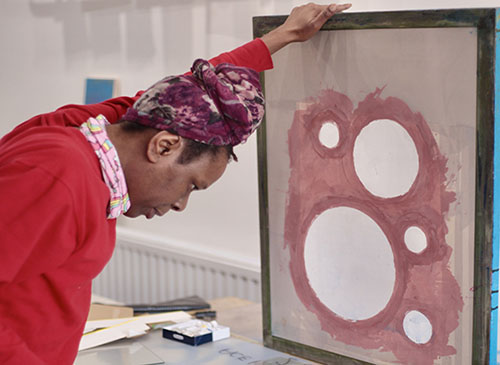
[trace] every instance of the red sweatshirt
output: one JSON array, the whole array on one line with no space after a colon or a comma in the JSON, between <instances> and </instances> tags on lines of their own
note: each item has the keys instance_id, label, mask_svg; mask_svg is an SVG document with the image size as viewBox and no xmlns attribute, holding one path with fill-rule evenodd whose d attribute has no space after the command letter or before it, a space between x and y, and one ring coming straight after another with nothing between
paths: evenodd
<instances>
[{"instance_id":1,"label":"red sweatshirt","mask_svg":"<svg viewBox=\"0 0 500 365\"><path fill-rule=\"evenodd\" d=\"M90 306L91 281L100 272L111 257L114 248L116 219L106 219L106 208L110 199L109 191L102 179L100 165L93 150L77 127L89 118L102 114L112 123L116 122L141 94L141 91L134 97L121 97L91 105L68 105L53 112L37 116L20 125L0 140L0 364L73 364ZM214 65L227 62L261 71L272 68L272 63L268 49L262 41L258 39L209 61Z\"/></svg>"}]
</instances>

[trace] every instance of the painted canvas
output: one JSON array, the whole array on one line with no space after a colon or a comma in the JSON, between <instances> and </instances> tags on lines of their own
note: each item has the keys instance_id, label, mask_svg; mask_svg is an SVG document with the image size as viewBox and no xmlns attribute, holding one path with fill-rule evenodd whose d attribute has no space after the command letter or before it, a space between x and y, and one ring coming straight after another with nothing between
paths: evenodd
<instances>
[{"instance_id":1,"label":"painted canvas","mask_svg":"<svg viewBox=\"0 0 500 365\"><path fill-rule=\"evenodd\" d=\"M475 274L476 189L478 117L478 52L480 46L477 26L418 27L363 29L339 29L321 32L309 42L289 46L274 58L275 69L265 73L264 82L267 106L265 135L261 134L259 143L265 143L265 187L266 193L264 222L266 246L263 253L266 317L264 323L268 345L291 349L300 345L300 354L326 362L393 364L469 364L474 355L474 304L477 286Z\"/></svg>"}]
</instances>

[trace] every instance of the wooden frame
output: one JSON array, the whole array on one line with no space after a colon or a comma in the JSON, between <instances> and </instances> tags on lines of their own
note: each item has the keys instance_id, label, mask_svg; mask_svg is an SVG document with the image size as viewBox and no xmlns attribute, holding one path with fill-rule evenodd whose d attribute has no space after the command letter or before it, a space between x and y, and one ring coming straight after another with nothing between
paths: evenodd
<instances>
[{"instance_id":1,"label":"wooden frame","mask_svg":"<svg viewBox=\"0 0 500 365\"><path fill-rule=\"evenodd\" d=\"M499 244L493 241L493 197L494 189L493 180L495 109L495 45L496 13L495 9L459 9L455 10L444 10L339 14L325 24L321 31L331 31L351 29L415 28L476 27L478 36L476 127L476 179L474 249L475 254L474 261L473 338L471 363L488 363L496 353L496 344L490 343L490 333L496 342L496 327L492 321L492 304L496 305L496 295L492 301L492 285L496 291L492 277L492 271L498 271L498 265L493 260L493 248ZM266 119L258 132L258 148L261 246L263 314L264 342L266 346L324 363L361 364L365 362L285 339L273 335L271 306L270 269L270 257L269 253L270 239L268 181ZM287 17L281 16L270 16L253 18L254 37L260 37L282 24ZM265 73L261 77L262 84L265 85Z\"/></svg>"}]
</instances>

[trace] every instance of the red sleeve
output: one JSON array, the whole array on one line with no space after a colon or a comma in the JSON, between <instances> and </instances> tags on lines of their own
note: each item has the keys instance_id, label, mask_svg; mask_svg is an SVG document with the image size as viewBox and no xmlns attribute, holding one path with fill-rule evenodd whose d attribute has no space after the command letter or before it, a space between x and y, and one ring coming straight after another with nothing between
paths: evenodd
<instances>
[{"instance_id":1,"label":"red sleeve","mask_svg":"<svg viewBox=\"0 0 500 365\"><path fill-rule=\"evenodd\" d=\"M113 123L117 122L126 111L139 97L144 91L140 91L133 97L128 97L124 96L110 99L100 103L85 105L71 104L62 107L53 112L38 115L30 119L19 125L12 131L1 139L0 143L7 142L15 136L30 128L40 126L70 126L77 127L88 120L91 117L95 117L100 114L104 115L109 122Z\"/></svg>"},{"instance_id":2,"label":"red sleeve","mask_svg":"<svg viewBox=\"0 0 500 365\"><path fill-rule=\"evenodd\" d=\"M140 91L133 97L128 97L124 96L111 99L97 104L83 105L72 104L61 107L54 112L38 115L21 124L3 138L0 142L6 142L14 136L32 127L39 126L79 126L91 117L95 117L100 114L104 115L109 122L113 123L117 122L126 111L140 96L145 91ZM274 68L270 52L265 44L259 37L229 52L225 52L209 60L213 66L223 63L230 63L239 66L251 68L258 72Z\"/></svg>"},{"instance_id":3,"label":"red sleeve","mask_svg":"<svg viewBox=\"0 0 500 365\"><path fill-rule=\"evenodd\" d=\"M209 60L210 63L215 66L221 63L230 63L239 66L251 68L258 72L274 68L270 52L264 42L259 38L257 38L237 48L232 51L223 53Z\"/></svg>"},{"instance_id":4,"label":"red sleeve","mask_svg":"<svg viewBox=\"0 0 500 365\"><path fill-rule=\"evenodd\" d=\"M47 119L48 124L55 123L67 126L79 126L91 117L95 117L100 114L104 115L109 122L113 123L117 122L126 111L138 98L144 91L140 91L133 97L123 96L107 100L101 103L85 105L67 105L60 108L50 115L50 121Z\"/></svg>"},{"instance_id":5,"label":"red sleeve","mask_svg":"<svg viewBox=\"0 0 500 365\"><path fill-rule=\"evenodd\" d=\"M253 69L258 72L271 69L273 68L273 62L269 50L265 44L259 37L229 52L225 52L209 60L210 63L215 66L222 63L230 63L239 66ZM191 74L191 72L186 72L185 74Z\"/></svg>"}]
</instances>

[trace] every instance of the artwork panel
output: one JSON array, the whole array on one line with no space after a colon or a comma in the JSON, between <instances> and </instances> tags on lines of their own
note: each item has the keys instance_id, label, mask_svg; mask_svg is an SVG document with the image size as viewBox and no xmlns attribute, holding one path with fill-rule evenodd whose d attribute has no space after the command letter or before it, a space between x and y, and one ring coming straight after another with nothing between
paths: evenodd
<instances>
[{"instance_id":1,"label":"artwork panel","mask_svg":"<svg viewBox=\"0 0 500 365\"><path fill-rule=\"evenodd\" d=\"M440 364L459 364L471 358L474 234L476 69L477 35L475 28L429 28L418 29L341 30L321 33L310 42L290 46L275 57L275 70L265 73L265 84L267 103L267 161L268 167L271 307L273 335L365 361L390 364L401 360L401 351L391 351L407 344L390 344L391 336L380 336L378 346L376 341L348 341L324 328L333 322L326 321L297 295L297 283L293 281L293 253L286 241L286 223L290 200L290 185L296 188L295 193L323 203L309 219L313 223L300 228L307 231L317 224L316 232L309 237L312 246L331 234L351 238L360 245L355 251L346 250L328 270L318 270L314 263L342 250L346 242L329 247L329 255L322 257L320 249L306 251L305 277L313 278L316 294L320 292L328 310L345 322L372 321L367 328L377 328L376 319L391 313L398 318L398 331L417 345L432 343L432 308L446 308L446 303L435 303L444 288L437 286L438 292L423 311L411 311L407 296L411 289L399 288L402 274L421 281L431 279L428 269L438 264L445 281L456 285L456 291L447 293L459 295L451 301L458 317L446 343L434 346ZM405 199L420 181L415 172L432 165L443 170L432 179L444 200L442 206L435 206L446 230L441 248L447 252L433 257L425 248L433 242L425 231L425 217L412 217L412 200ZM416 160L413 149L427 141L434 141L437 151L432 157L444 157L439 164L420 156ZM365 200L350 199L347 191L339 192L350 179L370 192ZM321 124L310 115L320 116L322 124L331 123L334 149L319 142ZM361 258L355 254L363 250L363 241L380 233L372 253ZM409 225L404 233L390 226L401 223L398 214L420 223L421 227ZM399 171L394 175L370 180L370 169L375 165L378 171ZM307 185L292 173L292 164L303 175L323 174L325 178L315 180L306 176ZM384 284L386 289L377 292L366 277ZM330 292L335 286L350 301L344 302ZM385 252L378 259L381 270L371 262L376 252ZM318 130L292 128L299 123L311 125ZM408 269L404 264L408 259L422 261ZM378 108L377 124L370 120L372 110ZM339 217L351 213L351 222L341 223ZM328 278L321 280L322 275L340 278L333 286ZM344 182L335 172L349 170ZM380 157L370 156L369 150L378 147ZM367 300L374 301L371 309L359 303ZM313 151L308 159L299 151L309 149ZM366 223L381 215L372 228ZM291 162L292 150L298 151L296 160ZM367 171L365 179L357 179L361 171ZM357 141L359 146L357 154L353 147ZM407 151L401 157L394 151ZM327 214L325 222L321 223L322 214ZM409 306L407 311L398 309L405 305ZM363 272L365 279L354 276ZM424 126L425 133L414 126ZM351 227L347 235L342 228ZM344 201L335 202L343 194ZM330 228L332 220L339 223ZM367 188L372 181L376 187ZM297 199L304 206L306 200ZM376 226L384 228L377 233Z\"/></svg>"}]
</instances>

